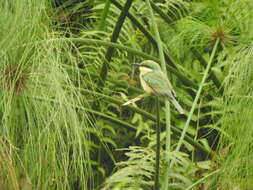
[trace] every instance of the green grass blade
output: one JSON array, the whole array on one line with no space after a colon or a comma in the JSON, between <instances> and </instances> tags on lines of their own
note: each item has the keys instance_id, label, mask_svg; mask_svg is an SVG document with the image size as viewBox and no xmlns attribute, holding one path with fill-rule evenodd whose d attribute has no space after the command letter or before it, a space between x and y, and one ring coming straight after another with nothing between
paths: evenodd
<instances>
[{"instance_id":1,"label":"green grass blade","mask_svg":"<svg viewBox=\"0 0 253 190\"><path fill-rule=\"evenodd\" d=\"M215 55L217 48L217 47L219 43L219 38L218 41L217 39L213 48L213 50L210 57L208 64L205 70L204 75L201 82L197 93L193 103L189 114L182 133L176 148L176 149L174 150L179 151L183 143L185 135L189 126L190 121L194 111L196 107L202 91L204 85L208 76L209 71L211 67L211 64ZM171 163L171 168L173 165L173 163Z\"/></svg>"}]
</instances>

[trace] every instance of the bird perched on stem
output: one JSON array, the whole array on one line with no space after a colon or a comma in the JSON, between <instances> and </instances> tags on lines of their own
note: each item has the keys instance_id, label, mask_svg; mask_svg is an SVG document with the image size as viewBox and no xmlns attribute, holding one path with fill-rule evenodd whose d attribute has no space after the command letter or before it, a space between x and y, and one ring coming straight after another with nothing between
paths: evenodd
<instances>
[{"instance_id":1,"label":"bird perched on stem","mask_svg":"<svg viewBox=\"0 0 253 190\"><path fill-rule=\"evenodd\" d=\"M146 60L141 63L135 63L134 65L138 66L140 71L140 78L141 84L146 94L142 95L139 96L134 99L129 101L122 105L126 105L137 101L144 97L145 97L151 94L163 97L170 101L173 104L180 114L184 114L184 110L183 109L180 105L175 98L176 94L172 87L172 86L169 80L165 74L161 69L159 64L151 60Z\"/></svg>"}]
</instances>

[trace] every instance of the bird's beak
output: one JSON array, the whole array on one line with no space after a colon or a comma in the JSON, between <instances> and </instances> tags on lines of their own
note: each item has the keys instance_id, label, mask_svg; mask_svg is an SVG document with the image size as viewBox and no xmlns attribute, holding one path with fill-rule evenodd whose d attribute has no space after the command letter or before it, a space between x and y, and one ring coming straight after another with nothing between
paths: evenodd
<instances>
[{"instance_id":1,"label":"bird's beak","mask_svg":"<svg viewBox=\"0 0 253 190\"><path fill-rule=\"evenodd\" d=\"M134 66L141 66L143 64L139 63L133 63Z\"/></svg>"}]
</instances>

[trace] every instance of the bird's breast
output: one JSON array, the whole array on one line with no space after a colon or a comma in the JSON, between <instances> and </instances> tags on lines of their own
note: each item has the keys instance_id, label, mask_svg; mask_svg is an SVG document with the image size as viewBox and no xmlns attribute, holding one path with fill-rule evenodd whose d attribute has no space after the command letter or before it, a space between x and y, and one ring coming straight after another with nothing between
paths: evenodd
<instances>
[{"instance_id":1,"label":"bird's breast","mask_svg":"<svg viewBox=\"0 0 253 190\"><path fill-rule=\"evenodd\" d=\"M142 75L140 75L140 79L142 87L144 90L145 91L149 93L152 93L153 91L153 89L149 87L149 86L144 80L142 77Z\"/></svg>"}]
</instances>

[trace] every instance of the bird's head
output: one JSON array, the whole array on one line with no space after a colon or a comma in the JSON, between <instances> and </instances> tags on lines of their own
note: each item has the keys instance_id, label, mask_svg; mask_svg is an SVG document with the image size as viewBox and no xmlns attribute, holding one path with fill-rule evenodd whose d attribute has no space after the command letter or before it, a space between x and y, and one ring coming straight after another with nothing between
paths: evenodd
<instances>
[{"instance_id":1,"label":"bird's head","mask_svg":"<svg viewBox=\"0 0 253 190\"><path fill-rule=\"evenodd\" d=\"M138 66L141 72L149 72L161 70L160 65L157 63L151 60L146 60L140 63L135 63L134 65Z\"/></svg>"}]
</instances>

